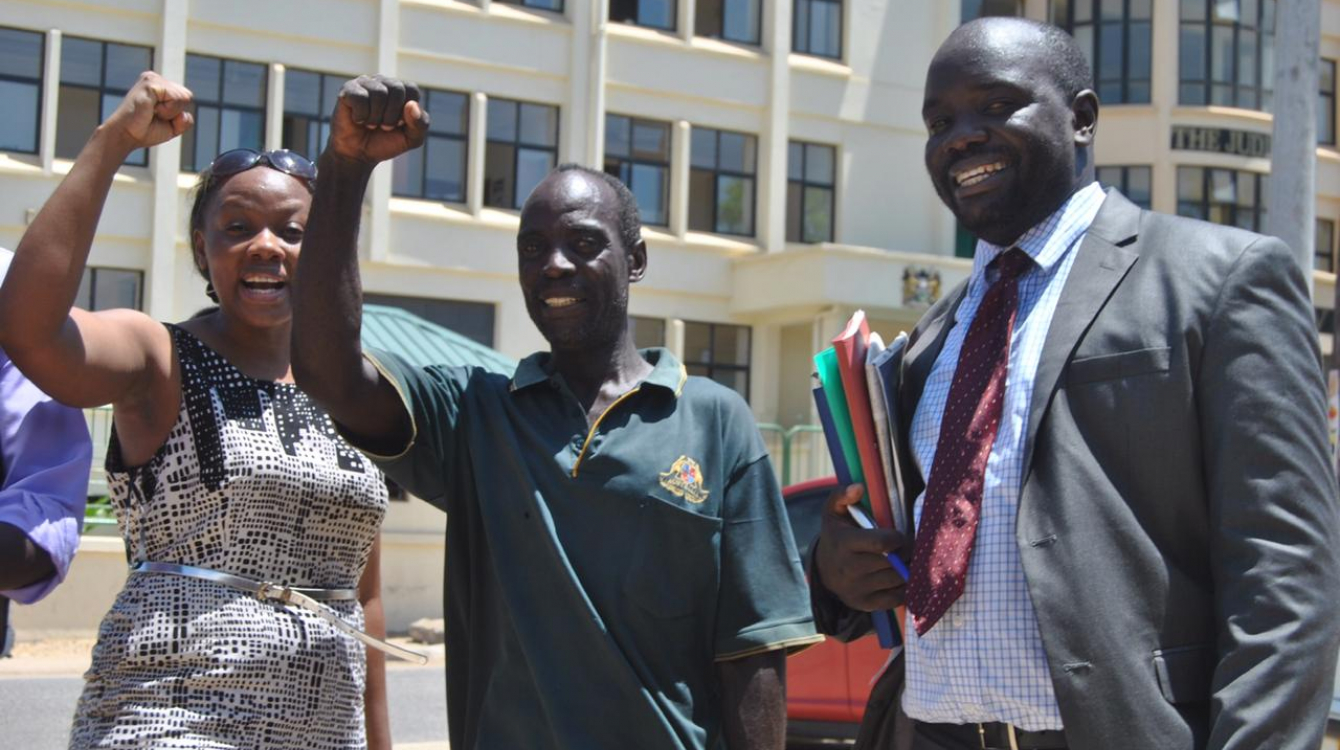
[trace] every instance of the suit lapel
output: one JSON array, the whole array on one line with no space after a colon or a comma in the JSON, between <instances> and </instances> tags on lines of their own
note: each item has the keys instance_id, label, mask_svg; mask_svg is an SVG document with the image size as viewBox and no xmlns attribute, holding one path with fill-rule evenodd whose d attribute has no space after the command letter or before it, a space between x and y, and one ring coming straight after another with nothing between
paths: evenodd
<instances>
[{"instance_id":1,"label":"suit lapel","mask_svg":"<svg viewBox=\"0 0 1340 750\"><path fill-rule=\"evenodd\" d=\"M1113 189L1108 195L1080 245L1050 325L1035 378L1024 447L1024 481L1028 479L1038 429L1050 406L1061 375L1081 339L1139 256L1138 235L1141 210Z\"/></svg>"}]
</instances>

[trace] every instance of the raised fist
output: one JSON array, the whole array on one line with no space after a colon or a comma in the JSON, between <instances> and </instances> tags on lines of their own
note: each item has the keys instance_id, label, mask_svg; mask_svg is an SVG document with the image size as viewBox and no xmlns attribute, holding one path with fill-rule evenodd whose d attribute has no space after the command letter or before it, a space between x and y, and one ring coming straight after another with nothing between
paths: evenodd
<instances>
[{"instance_id":1,"label":"raised fist","mask_svg":"<svg viewBox=\"0 0 1340 750\"><path fill-rule=\"evenodd\" d=\"M186 110L193 100L193 94L185 87L170 81L150 70L142 73L116 109L101 126L104 131L120 140L128 150L158 145L182 134L193 125L193 115Z\"/></svg>"},{"instance_id":2,"label":"raised fist","mask_svg":"<svg viewBox=\"0 0 1340 750\"><path fill-rule=\"evenodd\" d=\"M423 144L428 130L429 116L419 103L422 94L416 84L397 79L376 75L359 77L344 83L332 114L331 133L326 149L342 157L370 164L374 164L391 159Z\"/></svg>"}]
</instances>

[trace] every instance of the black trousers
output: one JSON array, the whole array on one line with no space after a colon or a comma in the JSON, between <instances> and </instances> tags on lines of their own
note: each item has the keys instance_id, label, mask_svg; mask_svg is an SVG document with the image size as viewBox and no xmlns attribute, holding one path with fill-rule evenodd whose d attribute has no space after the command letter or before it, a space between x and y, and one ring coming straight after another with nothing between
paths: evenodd
<instances>
[{"instance_id":1,"label":"black trousers","mask_svg":"<svg viewBox=\"0 0 1340 750\"><path fill-rule=\"evenodd\" d=\"M983 740L975 725L963 725L929 724L916 722L911 750L981 750ZM1061 750L1065 748L1063 732L1053 732L1021 733L1020 750L1039 747L1054 748ZM1007 738L997 731L987 733L987 747L1008 750L1009 746Z\"/></svg>"},{"instance_id":2,"label":"black trousers","mask_svg":"<svg viewBox=\"0 0 1340 750\"><path fill-rule=\"evenodd\" d=\"M6 656L8 652L7 646L9 609L10 601L7 597L0 596L0 657Z\"/></svg>"}]
</instances>

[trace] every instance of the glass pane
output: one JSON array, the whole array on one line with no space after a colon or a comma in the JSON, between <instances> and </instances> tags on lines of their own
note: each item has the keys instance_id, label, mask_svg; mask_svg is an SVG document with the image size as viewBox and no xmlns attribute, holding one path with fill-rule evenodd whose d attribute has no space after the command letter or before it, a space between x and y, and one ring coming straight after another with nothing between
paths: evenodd
<instances>
[{"instance_id":1,"label":"glass pane","mask_svg":"<svg viewBox=\"0 0 1340 750\"><path fill-rule=\"evenodd\" d=\"M1179 201L1199 203L1204 200L1203 183L1203 169L1194 167L1179 167L1177 171L1177 197Z\"/></svg>"},{"instance_id":2,"label":"glass pane","mask_svg":"<svg viewBox=\"0 0 1340 750\"><path fill-rule=\"evenodd\" d=\"M787 186L786 229L786 242L802 242L803 202L803 186L797 182L788 182Z\"/></svg>"},{"instance_id":3,"label":"glass pane","mask_svg":"<svg viewBox=\"0 0 1340 750\"><path fill-rule=\"evenodd\" d=\"M746 366L749 364L749 328L744 326L724 325L714 325L713 350L713 356L711 361L715 364L726 364Z\"/></svg>"},{"instance_id":4,"label":"glass pane","mask_svg":"<svg viewBox=\"0 0 1340 750\"><path fill-rule=\"evenodd\" d=\"M696 0L695 13L695 35L710 37L720 37L722 33L722 7L725 0Z\"/></svg>"},{"instance_id":5,"label":"glass pane","mask_svg":"<svg viewBox=\"0 0 1340 750\"><path fill-rule=\"evenodd\" d=\"M713 369L711 376L713 380L734 390L742 396L747 398L748 392L748 372L744 370L726 369Z\"/></svg>"},{"instance_id":6,"label":"glass pane","mask_svg":"<svg viewBox=\"0 0 1340 750\"><path fill-rule=\"evenodd\" d=\"M91 278L92 272L91 268L85 267L81 277L80 283L73 305L85 310L90 309L92 297L92 283Z\"/></svg>"},{"instance_id":7,"label":"glass pane","mask_svg":"<svg viewBox=\"0 0 1340 750\"><path fill-rule=\"evenodd\" d=\"M717 167L717 137L718 131L711 129L691 127L691 166L712 169Z\"/></svg>"},{"instance_id":8,"label":"glass pane","mask_svg":"<svg viewBox=\"0 0 1340 750\"><path fill-rule=\"evenodd\" d=\"M1152 37L1150 23L1146 22L1130 23L1128 30L1130 44L1127 61L1127 70L1129 78L1133 80L1148 80L1151 74L1152 54L1151 41Z\"/></svg>"},{"instance_id":9,"label":"glass pane","mask_svg":"<svg viewBox=\"0 0 1340 750\"><path fill-rule=\"evenodd\" d=\"M61 63L60 82L100 87L102 83L102 42L74 37L65 37L61 44Z\"/></svg>"},{"instance_id":10,"label":"glass pane","mask_svg":"<svg viewBox=\"0 0 1340 750\"><path fill-rule=\"evenodd\" d=\"M803 179L804 171L804 152L805 144L793 141L788 143L788 179L798 181Z\"/></svg>"},{"instance_id":11,"label":"glass pane","mask_svg":"<svg viewBox=\"0 0 1340 750\"><path fill-rule=\"evenodd\" d=\"M1121 179L1122 167L1097 167L1095 171L1095 178L1104 187L1112 186L1110 187L1122 188Z\"/></svg>"},{"instance_id":12,"label":"glass pane","mask_svg":"<svg viewBox=\"0 0 1340 750\"><path fill-rule=\"evenodd\" d=\"M1129 16L1130 20L1139 20L1150 19L1152 16L1152 0L1131 0Z\"/></svg>"},{"instance_id":13,"label":"glass pane","mask_svg":"<svg viewBox=\"0 0 1340 750\"><path fill-rule=\"evenodd\" d=\"M1227 21L1239 21L1239 0L1212 0L1212 12L1214 20Z\"/></svg>"},{"instance_id":14,"label":"glass pane","mask_svg":"<svg viewBox=\"0 0 1340 750\"><path fill-rule=\"evenodd\" d=\"M220 60L216 58L188 54L186 62L186 85L192 92L196 102L218 102L220 95L219 90Z\"/></svg>"},{"instance_id":15,"label":"glass pane","mask_svg":"<svg viewBox=\"0 0 1340 750\"><path fill-rule=\"evenodd\" d=\"M263 123L262 117L259 113L228 109L224 109L220 115L218 153L238 148L248 148L259 150L263 149L263 137L262 133Z\"/></svg>"},{"instance_id":16,"label":"glass pane","mask_svg":"<svg viewBox=\"0 0 1340 750\"><path fill-rule=\"evenodd\" d=\"M1075 23L1087 23L1093 21L1093 0L1074 0Z\"/></svg>"},{"instance_id":17,"label":"glass pane","mask_svg":"<svg viewBox=\"0 0 1340 750\"><path fill-rule=\"evenodd\" d=\"M530 193L544 178L554 166L552 153L532 149L520 148L517 155L516 199L514 207L519 208L523 205Z\"/></svg>"},{"instance_id":18,"label":"glass pane","mask_svg":"<svg viewBox=\"0 0 1340 750\"><path fill-rule=\"evenodd\" d=\"M429 144L425 144L425 148L412 150L402 154L393 160L393 194L399 196L422 197L422 184L424 153Z\"/></svg>"},{"instance_id":19,"label":"glass pane","mask_svg":"<svg viewBox=\"0 0 1340 750\"><path fill-rule=\"evenodd\" d=\"M747 153L747 136L737 133L723 131L720 136L719 169L737 172L752 172L752 169L746 169L751 165Z\"/></svg>"},{"instance_id":20,"label":"glass pane","mask_svg":"<svg viewBox=\"0 0 1340 750\"><path fill-rule=\"evenodd\" d=\"M638 204L642 221L646 224L664 226L668 224L666 207L668 170L663 167L635 164L631 168L631 187Z\"/></svg>"},{"instance_id":21,"label":"glass pane","mask_svg":"<svg viewBox=\"0 0 1340 750\"><path fill-rule=\"evenodd\" d=\"M804 242L827 242L832 240L833 234L833 218L832 213L833 199L833 193L831 189L815 187L806 187L804 199Z\"/></svg>"},{"instance_id":22,"label":"glass pane","mask_svg":"<svg viewBox=\"0 0 1340 750\"><path fill-rule=\"evenodd\" d=\"M1257 54L1256 33L1247 29L1240 30L1238 55L1238 82L1247 86L1254 86L1257 80L1256 76Z\"/></svg>"},{"instance_id":23,"label":"glass pane","mask_svg":"<svg viewBox=\"0 0 1340 750\"><path fill-rule=\"evenodd\" d=\"M1151 90L1149 82L1136 82L1132 81L1128 86L1126 102L1131 103L1149 103L1151 100ZM1183 103L1191 103L1184 100Z\"/></svg>"},{"instance_id":24,"label":"glass pane","mask_svg":"<svg viewBox=\"0 0 1340 750\"><path fill-rule=\"evenodd\" d=\"M343 75L322 75L322 98L318 114L323 118L329 118L334 109L339 93L347 79Z\"/></svg>"},{"instance_id":25,"label":"glass pane","mask_svg":"<svg viewBox=\"0 0 1340 750\"><path fill-rule=\"evenodd\" d=\"M37 79L41 77L43 58L44 36L39 33L0 28L0 74Z\"/></svg>"},{"instance_id":26,"label":"glass pane","mask_svg":"<svg viewBox=\"0 0 1340 750\"><path fill-rule=\"evenodd\" d=\"M751 235L753 231L754 189L754 179L722 175L717 175L717 201L716 232L741 235Z\"/></svg>"},{"instance_id":27,"label":"glass pane","mask_svg":"<svg viewBox=\"0 0 1340 750\"><path fill-rule=\"evenodd\" d=\"M141 276L140 272L101 268L96 268L93 278L93 310L103 310L123 308L139 309Z\"/></svg>"},{"instance_id":28,"label":"glass pane","mask_svg":"<svg viewBox=\"0 0 1340 750\"><path fill-rule=\"evenodd\" d=\"M152 69L152 50L147 47L108 43L106 50L105 86L120 91L128 90L135 82L141 73Z\"/></svg>"},{"instance_id":29,"label":"glass pane","mask_svg":"<svg viewBox=\"0 0 1340 750\"><path fill-rule=\"evenodd\" d=\"M100 122L100 104L101 96L97 90L71 86L60 86L57 117L56 158L74 159Z\"/></svg>"},{"instance_id":30,"label":"glass pane","mask_svg":"<svg viewBox=\"0 0 1340 750\"><path fill-rule=\"evenodd\" d=\"M633 137L632 145L634 158L664 163L668 163L670 159L670 130L668 124L639 120L634 122L632 131Z\"/></svg>"},{"instance_id":31,"label":"glass pane","mask_svg":"<svg viewBox=\"0 0 1340 750\"><path fill-rule=\"evenodd\" d=\"M1206 0L1181 0L1180 5L1180 18L1183 20L1204 20L1206 16Z\"/></svg>"},{"instance_id":32,"label":"glass pane","mask_svg":"<svg viewBox=\"0 0 1340 750\"><path fill-rule=\"evenodd\" d=\"M1241 25L1246 26L1257 27L1259 20L1259 10L1257 0L1239 0L1239 18Z\"/></svg>"},{"instance_id":33,"label":"glass pane","mask_svg":"<svg viewBox=\"0 0 1340 750\"><path fill-rule=\"evenodd\" d=\"M712 328L710 324L685 321L684 326L684 352L685 362L708 364L712 363L712 355L711 340Z\"/></svg>"},{"instance_id":34,"label":"glass pane","mask_svg":"<svg viewBox=\"0 0 1340 750\"><path fill-rule=\"evenodd\" d=\"M1335 61L1322 59L1318 68L1319 74L1319 91L1329 93L1335 94L1335 77L1336 65Z\"/></svg>"},{"instance_id":35,"label":"glass pane","mask_svg":"<svg viewBox=\"0 0 1340 750\"><path fill-rule=\"evenodd\" d=\"M1096 78L1100 80L1114 80L1119 81L1123 76L1123 29L1121 24L1106 23L1101 25L1100 38L1100 58Z\"/></svg>"},{"instance_id":36,"label":"glass pane","mask_svg":"<svg viewBox=\"0 0 1340 750\"><path fill-rule=\"evenodd\" d=\"M124 95L119 93L102 93L101 98L101 109L98 123L106 121L120 105ZM142 148L131 152L123 163L140 166L147 165L147 149Z\"/></svg>"},{"instance_id":37,"label":"glass pane","mask_svg":"<svg viewBox=\"0 0 1340 750\"><path fill-rule=\"evenodd\" d=\"M261 65L230 60L224 60L224 82L223 99L224 103L263 108L265 106L266 68Z\"/></svg>"},{"instance_id":38,"label":"glass pane","mask_svg":"<svg viewBox=\"0 0 1340 750\"><path fill-rule=\"evenodd\" d=\"M465 94L441 91L428 91L427 108L431 115L430 132L467 136L469 128L469 98Z\"/></svg>"},{"instance_id":39,"label":"glass pane","mask_svg":"<svg viewBox=\"0 0 1340 750\"><path fill-rule=\"evenodd\" d=\"M808 144L806 148L805 181L822 185L834 185L834 170L835 148L827 146Z\"/></svg>"},{"instance_id":40,"label":"glass pane","mask_svg":"<svg viewBox=\"0 0 1340 750\"><path fill-rule=\"evenodd\" d=\"M1179 42L1179 62L1180 78L1184 81L1199 81L1206 79L1205 62L1205 34L1204 27L1200 25L1183 25L1180 31ZM1188 101L1183 97L1182 103L1198 103Z\"/></svg>"},{"instance_id":41,"label":"glass pane","mask_svg":"<svg viewBox=\"0 0 1340 750\"><path fill-rule=\"evenodd\" d=\"M515 146L502 143L488 143L486 147L485 166L485 186L484 201L486 205L504 208L512 208L514 204L513 190L515 169Z\"/></svg>"},{"instance_id":42,"label":"glass pane","mask_svg":"<svg viewBox=\"0 0 1340 750\"><path fill-rule=\"evenodd\" d=\"M520 126L519 130L520 142L528 144L553 147L557 145L558 111L556 107L522 103L519 111Z\"/></svg>"},{"instance_id":43,"label":"glass pane","mask_svg":"<svg viewBox=\"0 0 1340 750\"><path fill-rule=\"evenodd\" d=\"M513 101L489 98L487 104L487 136L489 140L515 141L517 134L516 120L517 116L517 103Z\"/></svg>"},{"instance_id":44,"label":"glass pane","mask_svg":"<svg viewBox=\"0 0 1340 750\"><path fill-rule=\"evenodd\" d=\"M1140 206L1147 209L1152 206L1152 186L1151 169L1147 167L1130 167L1127 174L1125 193L1130 200Z\"/></svg>"},{"instance_id":45,"label":"glass pane","mask_svg":"<svg viewBox=\"0 0 1340 750\"><path fill-rule=\"evenodd\" d=\"M714 232L713 220L714 200L714 173L708 170L692 169L690 176L690 186L688 228L693 231Z\"/></svg>"},{"instance_id":46,"label":"glass pane","mask_svg":"<svg viewBox=\"0 0 1340 750\"><path fill-rule=\"evenodd\" d=\"M640 349L665 346L665 321L661 319L638 316L629 316L629 325L635 346Z\"/></svg>"},{"instance_id":47,"label":"glass pane","mask_svg":"<svg viewBox=\"0 0 1340 750\"><path fill-rule=\"evenodd\" d=\"M6 113L4 117L0 117L0 149L33 153L37 151L38 106L39 92L38 85L0 80L0 101L5 102Z\"/></svg>"},{"instance_id":48,"label":"glass pane","mask_svg":"<svg viewBox=\"0 0 1340 750\"><path fill-rule=\"evenodd\" d=\"M1234 58L1233 35L1233 28L1228 26L1215 26L1212 31L1211 46L1211 80L1221 82L1232 82Z\"/></svg>"},{"instance_id":49,"label":"glass pane","mask_svg":"<svg viewBox=\"0 0 1340 750\"><path fill-rule=\"evenodd\" d=\"M615 21L636 22L638 0L610 0L609 11L609 19Z\"/></svg>"},{"instance_id":50,"label":"glass pane","mask_svg":"<svg viewBox=\"0 0 1340 750\"><path fill-rule=\"evenodd\" d=\"M1210 103L1217 105L1236 106L1237 101L1235 97L1235 87L1230 84L1214 84L1210 90Z\"/></svg>"},{"instance_id":51,"label":"glass pane","mask_svg":"<svg viewBox=\"0 0 1340 750\"><path fill-rule=\"evenodd\" d=\"M664 29L673 29L675 24L675 9L673 0L640 0L639 5L637 21L641 25Z\"/></svg>"},{"instance_id":52,"label":"glass pane","mask_svg":"<svg viewBox=\"0 0 1340 750\"><path fill-rule=\"evenodd\" d=\"M1100 16L1101 20L1110 21L1114 20L1119 21L1123 20L1124 10L1124 0L1099 0L1100 6ZM1083 4L1085 0L1079 0Z\"/></svg>"},{"instance_id":53,"label":"glass pane","mask_svg":"<svg viewBox=\"0 0 1340 750\"><path fill-rule=\"evenodd\" d=\"M831 2L814 2L811 7L810 40L810 50L812 54L835 58L841 58L841 3Z\"/></svg>"},{"instance_id":54,"label":"glass pane","mask_svg":"<svg viewBox=\"0 0 1340 750\"><path fill-rule=\"evenodd\" d=\"M759 0L725 0L722 37L728 40L752 44L757 44L759 40Z\"/></svg>"},{"instance_id":55,"label":"glass pane","mask_svg":"<svg viewBox=\"0 0 1340 750\"><path fill-rule=\"evenodd\" d=\"M424 186L424 197L444 201L463 202L466 158L466 145L463 141L441 138L432 138L425 146L425 153L427 177Z\"/></svg>"},{"instance_id":56,"label":"glass pane","mask_svg":"<svg viewBox=\"0 0 1340 750\"><path fill-rule=\"evenodd\" d=\"M813 45L810 38L809 23L811 11L810 5L818 0L795 0L795 5L793 11L793 51L809 54Z\"/></svg>"},{"instance_id":57,"label":"glass pane","mask_svg":"<svg viewBox=\"0 0 1340 750\"><path fill-rule=\"evenodd\" d=\"M320 74L291 69L286 72L284 79L284 111L315 116L319 116L321 111L320 102Z\"/></svg>"},{"instance_id":58,"label":"glass pane","mask_svg":"<svg viewBox=\"0 0 1340 750\"><path fill-rule=\"evenodd\" d=\"M1095 54L1094 49L1095 45L1094 40L1095 34L1093 25L1078 26L1073 34L1077 44L1084 53L1085 57L1091 68L1095 66Z\"/></svg>"},{"instance_id":59,"label":"glass pane","mask_svg":"<svg viewBox=\"0 0 1340 750\"><path fill-rule=\"evenodd\" d=\"M631 120L627 117L615 115L607 115L606 122L606 141L605 150L607 155L618 157L628 157L631 152Z\"/></svg>"},{"instance_id":60,"label":"glass pane","mask_svg":"<svg viewBox=\"0 0 1340 750\"><path fill-rule=\"evenodd\" d=\"M1264 33L1273 34L1275 30L1276 18L1276 0L1264 0L1261 4L1261 29Z\"/></svg>"},{"instance_id":61,"label":"glass pane","mask_svg":"<svg viewBox=\"0 0 1340 750\"><path fill-rule=\"evenodd\" d=\"M1111 82L1102 82L1097 85L1097 91L1100 101L1106 103L1120 103L1124 101L1122 87L1120 81L1115 81Z\"/></svg>"},{"instance_id":62,"label":"glass pane","mask_svg":"<svg viewBox=\"0 0 1340 750\"><path fill-rule=\"evenodd\" d=\"M1236 203L1236 182L1234 173L1230 170L1212 169L1210 173L1210 201L1218 203Z\"/></svg>"},{"instance_id":63,"label":"glass pane","mask_svg":"<svg viewBox=\"0 0 1340 750\"><path fill-rule=\"evenodd\" d=\"M1335 114L1335 100L1331 97L1320 97L1317 106L1317 128L1318 142L1325 144L1335 144L1334 120Z\"/></svg>"},{"instance_id":64,"label":"glass pane","mask_svg":"<svg viewBox=\"0 0 1340 750\"><path fill-rule=\"evenodd\" d=\"M1253 175L1246 173L1236 173L1238 186L1237 197L1237 205L1244 207L1251 208L1255 207L1257 203L1256 182Z\"/></svg>"}]
</instances>

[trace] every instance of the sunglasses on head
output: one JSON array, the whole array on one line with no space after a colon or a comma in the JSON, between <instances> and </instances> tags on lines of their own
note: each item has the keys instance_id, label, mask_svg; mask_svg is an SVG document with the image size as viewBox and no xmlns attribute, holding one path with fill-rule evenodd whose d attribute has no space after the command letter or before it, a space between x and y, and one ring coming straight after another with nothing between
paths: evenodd
<instances>
[{"instance_id":1,"label":"sunglasses on head","mask_svg":"<svg viewBox=\"0 0 1340 750\"><path fill-rule=\"evenodd\" d=\"M260 164L264 164L289 175L310 182L316 178L317 172L315 165L302 155L287 149L262 152L247 148L239 148L222 153L213 161L209 168L215 177L225 177L246 171Z\"/></svg>"}]
</instances>

